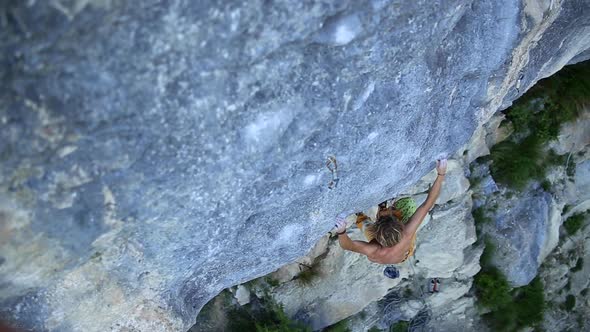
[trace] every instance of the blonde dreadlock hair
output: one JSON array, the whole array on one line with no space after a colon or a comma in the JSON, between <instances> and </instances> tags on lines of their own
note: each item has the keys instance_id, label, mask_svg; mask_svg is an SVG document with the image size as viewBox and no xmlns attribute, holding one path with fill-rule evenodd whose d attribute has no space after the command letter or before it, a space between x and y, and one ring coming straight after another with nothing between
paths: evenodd
<instances>
[{"instance_id":1,"label":"blonde dreadlock hair","mask_svg":"<svg viewBox=\"0 0 590 332\"><path fill-rule=\"evenodd\" d=\"M375 240L384 247L391 247L395 245L400 242L402 238L402 234L404 227L402 222L391 216L381 216L376 222L367 226L367 233Z\"/></svg>"}]
</instances>

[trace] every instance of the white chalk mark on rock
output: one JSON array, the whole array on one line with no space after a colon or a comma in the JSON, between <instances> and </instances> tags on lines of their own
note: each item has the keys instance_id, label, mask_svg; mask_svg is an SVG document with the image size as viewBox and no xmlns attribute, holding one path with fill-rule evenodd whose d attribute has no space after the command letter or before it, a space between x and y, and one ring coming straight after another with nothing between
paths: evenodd
<instances>
[{"instance_id":1,"label":"white chalk mark on rock","mask_svg":"<svg viewBox=\"0 0 590 332\"><path fill-rule=\"evenodd\" d=\"M358 36L363 30L361 21L357 15L355 14L342 17L332 18L327 21L319 34L315 39L316 42L341 46L348 44Z\"/></svg>"},{"instance_id":2,"label":"white chalk mark on rock","mask_svg":"<svg viewBox=\"0 0 590 332\"><path fill-rule=\"evenodd\" d=\"M368 99L374 91L375 87L375 82L371 81L366 87L362 94L359 97L355 102L353 107L355 111L356 110L360 109Z\"/></svg>"},{"instance_id":3,"label":"white chalk mark on rock","mask_svg":"<svg viewBox=\"0 0 590 332\"><path fill-rule=\"evenodd\" d=\"M316 181L317 180L317 176L315 175L307 175L304 179L304 184L307 186L313 185Z\"/></svg>"}]
</instances>

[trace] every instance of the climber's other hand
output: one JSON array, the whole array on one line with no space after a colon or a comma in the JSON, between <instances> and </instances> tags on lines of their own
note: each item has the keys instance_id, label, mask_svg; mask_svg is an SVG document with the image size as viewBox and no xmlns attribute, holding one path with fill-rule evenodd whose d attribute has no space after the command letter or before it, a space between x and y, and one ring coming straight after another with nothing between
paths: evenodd
<instances>
[{"instance_id":1,"label":"climber's other hand","mask_svg":"<svg viewBox=\"0 0 590 332\"><path fill-rule=\"evenodd\" d=\"M437 160L436 168L437 172L439 175L443 175L446 174L447 170L447 159L439 159L441 160Z\"/></svg>"},{"instance_id":2,"label":"climber's other hand","mask_svg":"<svg viewBox=\"0 0 590 332\"><path fill-rule=\"evenodd\" d=\"M346 229L347 224L344 218L338 217L337 216L336 221L333 230L333 232L338 233L343 233Z\"/></svg>"}]
</instances>

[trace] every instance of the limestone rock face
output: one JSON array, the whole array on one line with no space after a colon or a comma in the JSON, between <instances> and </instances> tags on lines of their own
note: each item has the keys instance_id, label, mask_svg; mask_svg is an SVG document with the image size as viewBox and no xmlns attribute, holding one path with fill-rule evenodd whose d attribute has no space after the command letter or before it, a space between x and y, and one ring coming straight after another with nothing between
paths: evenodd
<instances>
[{"instance_id":1,"label":"limestone rock face","mask_svg":"<svg viewBox=\"0 0 590 332\"><path fill-rule=\"evenodd\" d=\"M576 165L575 172L575 178L574 180L576 187L577 194L579 201L582 201L590 199L590 160L586 160Z\"/></svg>"},{"instance_id":2,"label":"limestone rock face","mask_svg":"<svg viewBox=\"0 0 590 332\"><path fill-rule=\"evenodd\" d=\"M561 238L559 247L550 254L539 271L539 275L546 286L545 293L546 300L555 303L564 303L569 296L575 298L575 310L568 310L563 306L557 306L546 311L544 318L543 327L547 330L562 330L569 326L582 331L588 330L588 322L584 319L590 311L590 296L589 292L590 282L588 275L590 271L590 229L587 215L586 225L574 234L568 235Z\"/></svg>"},{"instance_id":3,"label":"limestone rock face","mask_svg":"<svg viewBox=\"0 0 590 332\"><path fill-rule=\"evenodd\" d=\"M410 272L408 264L400 266L400 277L396 279L388 279L382 274L385 266L370 262L367 257L350 251L345 251L333 240L325 256L317 263L316 270L317 276L306 285L296 279L283 284L272 291L272 295L275 300L283 305L287 314L295 319L304 323L314 329L319 329L335 323L360 311L368 304L382 298L389 289L399 284L402 278L407 278ZM365 240L359 229L354 229L350 235L354 240Z\"/></svg>"},{"instance_id":4,"label":"limestone rock face","mask_svg":"<svg viewBox=\"0 0 590 332\"><path fill-rule=\"evenodd\" d=\"M553 141L550 145L558 154L577 153L585 149L590 143L590 109L587 108L582 111L580 116L575 121L566 123L561 126L557 140Z\"/></svg>"},{"instance_id":5,"label":"limestone rock face","mask_svg":"<svg viewBox=\"0 0 590 332\"><path fill-rule=\"evenodd\" d=\"M437 200L436 204L443 204L460 197L466 192L469 187L469 182L465 176L461 163L457 160L449 159L448 161L447 172L445 178L445 185L442 187L439 198ZM409 194L426 193L430 188L430 187L435 180L437 176L436 170L433 170L417 182L413 187L409 189ZM418 204L422 204L422 200L417 198L416 201Z\"/></svg>"},{"instance_id":6,"label":"limestone rock face","mask_svg":"<svg viewBox=\"0 0 590 332\"><path fill-rule=\"evenodd\" d=\"M333 217L346 209L360 211L402 192L432 169L434 159L454 153L470 139L474 129L536 82L573 60L586 57L590 7L588 1L386 1L245 1L237 3L189 1L73 1L7 1L0 6L3 27L0 31L0 243L0 317L26 329L41 331L181 331L190 328L200 308L222 289L271 272L305 254L333 226ZM327 156L336 156L338 186L328 189L335 177L325 166Z\"/></svg>"},{"instance_id":7,"label":"limestone rock face","mask_svg":"<svg viewBox=\"0 0 590 332\"><path fill-rule=\"evenodd\" d=\"M528 284L535 276L543 258L557 244L554 240L553 247L548 250L546 244L555 228L559 228L561 219L554 220L551 215L553 200L549 194L542 192L525 192L516 200L498 200L497 212L493 216L493 225L484 225L484 230L492 239L497 246L497 253L494 257L494 262L505 275L510 282L516 287Z\"/></svg>"},{"instance_id":8,"label":"limestone rock face","mask_svg":"<svg viewBox=\"0 0 590 332\"><path fill-rule=\"evenodd\" d=\"M464 148L459 150L460 153L463 157L463 161L467 164L469 164L479 157L489 155L492 146L506 139L511 134L513 129L511 125L500 126L505 118L504 113L497 113L489 119L489 121L476 129L468 144Z\"/></svg>"},{"instance_id":9,"label":"limestone rock face","mask_svg":"<svg viewBox=\"0 0 590 332\"><path fill-rule=\"evenodd\" d=\"M454 271L462 265L464 260L464 250L476 241L475 229L471 215L471 199L470 195L466 195L462 201L447 209L433 212L432 218L428 223L418 234L419 241L417 243L417 247L415 256L417 261L416 266L421 269L426 277L433 277L447 278L451 277Z\"/></svg>"},{"instance_id":10,"label":"limestone rock face","mask_svg":"<svg viewBox=\"0 0 590 332\"><path fill-rule=\"evenodd\" d=\"M291 280L272 290L271 294L275 300L283 305L288 315L316 329L325 327L356 314L347 324L354 331L359 331L376 324L384 328L391 324L391 319L412 319L426 304L438 314L446 314L448 305L464 295L471 288L471 279L480 269L479 260L483 248L472 246L476 239L471 210L472 206L471 195L466 186L453 191L457 202L437 205L425 219L418 232L415 256L397 266L401 276L393 281L382 274L385 266L371 263L365 256L342 250L336 241L331 241L325 246L323 239L304 257L298 259L295 263L284 266L269 276L279 281ZM441 292L422 298L417 296L430 278L444 278ZM400 292L406 288L417 295L399 301L396 305L384 306L383 302ZM305 264L314 264L316 275L311 282L302 283L296 275L306 269ZM449 160L449 178L464 178L460 162ZM352 226L348 231L352 239L366 240L358 228ZM435 178L428 174L418 181L417 188ZM372 207L365 213L373 218L377 208ZM353 223L355 215L348 217L349 224ZM414 196L420 205L419 196ZM442 188L447 186L446 180Z\"/></svg>"},{"instance_id":11,"label":"limestone rock face","mask_svg":"<svg viewBox=\"0 0 590 332\"><path fill-rule=\"evenodd\" d=\"M250 292L245 286L241 285L240 284L237 288L235 293L235 297L237 301L240 305L244 305L249 303L250 301L250 296L251 296Z\"/></svg>"}]
</instances>

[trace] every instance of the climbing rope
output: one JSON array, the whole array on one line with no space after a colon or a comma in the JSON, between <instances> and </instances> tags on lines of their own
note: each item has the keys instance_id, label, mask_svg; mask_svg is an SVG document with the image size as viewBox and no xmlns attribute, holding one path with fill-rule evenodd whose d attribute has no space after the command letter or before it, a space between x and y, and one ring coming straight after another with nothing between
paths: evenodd
<instances>
[{"instance_id":1,"label":"climbing rope","mask_svg":"<svg viewBox=\"0 0 590 332\"><path fill-rule=\"evenodd\" d=\"M394 291L389 293L380 301L382 305L381 314L381 321L383 325L388 326L395 322L399 321L402 317L402 313L398 310L402 302L402 298L398 292Z\"/></svg>"},{"instance_id":2,"label":"climbing rope","mask_svg":"<svg viewBox=\"0 0 590 332\"><path fill-rule=\"evenodd\" d=\"M420 296L419 299L423 306L416 316L411 319L409 325L408 332L412 332L423 331L425 326L429 323L432 316L432 312L430 307L425 300L425 294L423 290L423 285L417 285L420 292ZM416 272L414 267L415 259L412 255L409 259L410 266L412 271L412 274L415 278ZM413 278L414 288L416 288L416 280L417 279Z\"/></svg>"},{"instance_id":3,"label":"climbing rope","mask_svg":"<svg viewBox=\"0 0 590 332\"><path fill-rule=\"evenodd\" d=\"M408 329L408 332L412 332L423 331L425 326L429 323L431 318L431 313L429 308L422 310L410 321Z\"/></svg>"}]
</instances>

